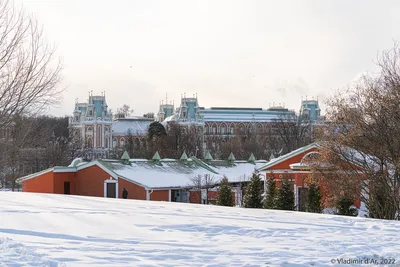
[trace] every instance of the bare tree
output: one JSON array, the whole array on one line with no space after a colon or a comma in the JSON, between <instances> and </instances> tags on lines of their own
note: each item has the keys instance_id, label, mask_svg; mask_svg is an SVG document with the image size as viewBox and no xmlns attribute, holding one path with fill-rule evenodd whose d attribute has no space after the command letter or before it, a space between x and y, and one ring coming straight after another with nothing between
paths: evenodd
<instances>
[{"instance_id":1,"label":"bare tree","mask_svg":"<svg viewBox=\"0 0 400 267\"><path fill-rule=\"evenodd\" d=\"M215 187L216 180L214 176L212 176L209 174L205 174L202 181L203 185L204 190L205 188L206 196L206 203L204 204L208 204L209 202L209 189Z\"/></svg>"},{"instance_id":2,"label":"bare tree","mask_svg":"<svg viewBox=\"0 0 400 267\"><path fill-rule=\"evenodd\" d=\"M385 51L378 57L377 64L381 72L373 76L365 76L357 83L351 86L344 92L340 92L328 101L327 115L330 125L326 127L322 138L328 142L324 143L326 154L322 158L322 164L313 169L331 178L336 174L335 179L325 179L326 183L336 183L338 188L344 188L354 190L361 189L361 199L366 205L369 210L370 217L385 219L398 219L400 208L400 140L398 136L400 129L400 48L397 42L392 49Z\"/></svg>"},{"instance_id":3,"label":"bare tree","mask_svg":"<svg viewBox=\"0 0 400 267\"><path fill-rule=\"evenodd\" d=\"M191 182L189 186L193 189L196 190L199 203L201 204L202 202L202 190L205 190L205 196L206 194L205 200L205 204L208 204L209 195L208 193L210 188L211 188L215 187L216 181L215 177L210 175L211 174L205 174L204 176L200 175L195 176L190 178Z\"/></svg>"},{"instance_id":4,"label":"bare tree","mask_svg":"<svg viewBox=\"0 0 400 267\"><path fill-rule=\"evenodd\" d=\"M131 109L129 105L125 104L123 106L117 109L117 113L116 115L120 117L129 117L134 111L135 110Z\"/></svg>"},{"instance_id":5,"label":"bare tree","mask_svg":"<svg viewBox=\"0 0 400 267\"><path fill-rule=\"evenodd\" d=\"M191 181L189 185L192 189L196 191L197 195L197 198L199 202L199 204L201 204L202 196L202 190L203 182L203 178L200 174L196 176L190 178L190 182Z\"/></svg>"},{"instance_id":6,"label":"bare tree","mask_svg":"<svg viewBox=\"0 0 400 267\"><path fill-rule=\"evenodd\" d=\"M22 10L17 10L10 1L5 0L0 2L0 128L9 126L14 116L29 115L35 115L43 111L47 106L59 103L62 89L58 87L60 80L61 63L54 60L55 54L55 49L44 43L42 30L37 21L28 15Z\"/></svg>"},{"instance_id":7,"label":"bare tree","mask_svg":"<svg viewBox=\"0 0 400 267\"><path fill-rule=\"evenodd\" d=\"M284 153L287 153L303 146L309 144L313 141L312 132L312 125L310 121L300 116L292 115L286 115L282 116L274 122L273 128L277 135L281 140L284 147Z\"/></svg>"},{"instance_id":8,"label":"bare tree","mask_svg":"<svg viewBox=\"0 0 400 267\"><path fill-rule=\"evenodd\" d=\"M166 128L167 135L165 140L166 144L167 156L174 158L178 158L184 151L190 156L198 156L202 154L202 137L201 127L194 125L181 125L175 122L169 122Z\"/></svg>"}]
</instances>

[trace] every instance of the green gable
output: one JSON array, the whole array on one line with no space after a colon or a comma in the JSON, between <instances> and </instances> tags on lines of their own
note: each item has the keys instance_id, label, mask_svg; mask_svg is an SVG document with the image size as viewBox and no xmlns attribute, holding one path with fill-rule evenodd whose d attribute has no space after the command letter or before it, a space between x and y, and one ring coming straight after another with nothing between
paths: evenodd
<instances>
[{"instance_id":1,"label":"green gable","mask_svg":"<svg viewBox=\"0 0 400 267\"><path fill-rule=\"evenodd\" d=\"M181 156L180 159L181 161L185 161L188 160L188 157L185 151L184 151Z\"/></svg>"},{"instance_id":2,"label":"green gable","mask_svg":"<svg viewBox=\"0 0 400 267\"><path fill-rule=\"evenodd\" d=\"M228 158L229 163L230 162L234 162L236 160L232 152L231 152Z\"/></svg>"},{"instance_id":3,"label":"green gable","mask_svg":"<svg viewBox=\"0 0 400 267\"><path fill-rule=\"evenodd\" d=\"M161 159L160 155L159 154L157 150L156 152L152 158L153 161L160 161Z\"/></svg>"}]
</instances>

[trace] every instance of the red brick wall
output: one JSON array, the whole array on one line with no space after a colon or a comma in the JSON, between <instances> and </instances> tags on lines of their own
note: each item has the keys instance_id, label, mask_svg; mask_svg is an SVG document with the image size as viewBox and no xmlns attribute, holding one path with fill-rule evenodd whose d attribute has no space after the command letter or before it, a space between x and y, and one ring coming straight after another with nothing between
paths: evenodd
<instances>
[{"instance_id":1,"label":"red brick wall","mask_svg":"<svg viewBox=\"0 0 400 267\"><path fill-rule=\"evenodd\" d=\"M102 169L96 165L77 171L76 175L75 186L75 195L91 196L104 197L104 180L110 179L110 175Z\"/></svg>"},{"instance_id":2,"label":"red brick wall","mask_svg":"<svg viewBox=\"0 0 400 267\"><path fill-rule=\"evenodd\" d=\"M75 179L75 172L70 172L66 173L54 173L54 193L59 194L64 194L64 182L70 182L70 194L75 194L74 185Z\"/></svg>"},{"instance_id":3,"label":"red brick wall","mask_svg":"<svg viewBox=\"0 0 400 267\"><path fill-rule=\"evenodd\" d=\"M27 192L46 193L53 193L54 191L54 180L53 171L50 171L34 178L27 180L22 182L22 188L23 192Z\"/></svg>"},{"instance_id":4,"label":"red brick wall","mask_svg":"<svg viewBox=\"0 0 400 267\"><path fill-rule=\"evenodd\" d=\"M120 198L122 198L122 191L125 187L128 192L128 199L135 199L142 200L146 200L146 190L142 187L133 183L131 183L123 179L119 178L118 181L118 191L119 189L118 196Z\"/></svg>"},{"instance_id":5,"label":"red brick wall","mask_svg":"<svg viewBox=\"0 0 400 267\"><path fill-rule=\"evenodd\" d=\"M201 203L201 194L199 192L195 191L190 191L189 194L189 203Z\"/></svg>"},{"instance_id":6,"label":"red brick wall","mask_svg":"<svg viewBox=\"0 0 400 267\"><path fill-rule=\"evenodd\" d=\"M161 201L169 201L169 190L153 190L153 191L150 195L150 200Z\"/></svg>"}]
</instances>

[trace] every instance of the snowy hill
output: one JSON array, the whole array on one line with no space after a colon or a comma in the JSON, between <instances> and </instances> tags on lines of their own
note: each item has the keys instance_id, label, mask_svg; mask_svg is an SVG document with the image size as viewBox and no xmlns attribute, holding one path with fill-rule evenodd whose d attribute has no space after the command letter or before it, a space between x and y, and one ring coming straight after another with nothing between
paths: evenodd
<instances>
[{"instance_id":1,"label":"snowy hill","mask_svg":"<svg viewBox=\"0 0 400 267\"><path fill-rule=\"evenodd\" d=\"M191 204L157 202L73 196L9 192L0 192L0 266L173 266L340 266L330 263L332 259L353 260L363 258L392 258L396 263L388 266L399 266L400 260L400 222L375 220L359 218L291 212L220 207ZM368 266L354 263L342 266Z\"/></svg>"}]
</instances>

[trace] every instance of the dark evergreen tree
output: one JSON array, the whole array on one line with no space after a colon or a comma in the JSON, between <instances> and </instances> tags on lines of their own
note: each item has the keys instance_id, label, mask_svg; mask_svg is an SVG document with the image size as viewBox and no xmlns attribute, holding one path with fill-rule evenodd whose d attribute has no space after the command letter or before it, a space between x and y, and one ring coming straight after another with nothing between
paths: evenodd
<instances>
[{"instance_id":1,"label":"dark evergreen tree","mask_svg":"<svg viewBox=\"0 0 400 267\"><path fill-rule=\"evenodd\" d=\"M311 184L309 187L308 192L306 204L306 208L307 212L320 213L321 213L322 210L321 201L322 196L320 190L319 186L315 184Z\"/></svg>"},{"instance_id":2,"label":"dark evergreen tree","mask_svg":"<svg viewBox=\"0 0 400 267\"><path fill-rule=\"evenodd\" d=\"M155 121L150 124L148 130L148 139L151 140L154 138L152 137L163 137L167 135L166 131L163 125L159 122Z\"/></svg>"},{"instance_id":3,"label":"dark evergreen tree","mask_svg":"<svg viewBox=\"0 0 400 267\"><path fill-rule=\"evenodd\" d=\"M255 173L254 172L250 181L246 187L246 192L244 198L244 207L247 208L262 208L262 198L263 186L263 182L260 178L259 174Z\"/></svg>"},{"instance_id":4,"label":"dark evergreen tree","mask_svg":"<svg viewBox=\"0 0 400 267\"><path fill-rule=\"evenodd\" d=\"M264 202L264 208L269 209L276 209L276 199L277 195L276 184L275 178L271 175L268 180L267 183L267 193L266 198Z\"/></svg>"},{"instance_id":5,"label":"dark evergreen tree","mask_svg":"<svg viewBox=\"0 0 400 267\"><path fill-rule=\"evenodd\" d=\"M285 179L281 180L281 184L278 190L278 192L276 202L277 209L284 210L294 210L294 198L293 185L291 181L287 178L283 178Z\"/></svg>"},{"instance_id":6,"label":"dark evergreen tree","mask_svg":"<svg viewBox=\"0 0 400 267\"><path fill-rule=\"evenodd\" d=\"M218 189L217 201L217 205L224 206L233 206L232 193L232 189L227 178L225 176L221 181L221 183Z\"/></svg>"},{"instance_id":7,"label":"dark evergreen tree","mask_svg":"<svg viewBox=\"0 0 400 267\"><path fill-rule=\"evenodd\" d=\"M347 197L342 197L338 199L336 206L338 210L337 214L339 215L352 216L357 216L358 214L358 212L356 208L352 207L354 202L354 200Z\"/></svg>"}]
</instances>

